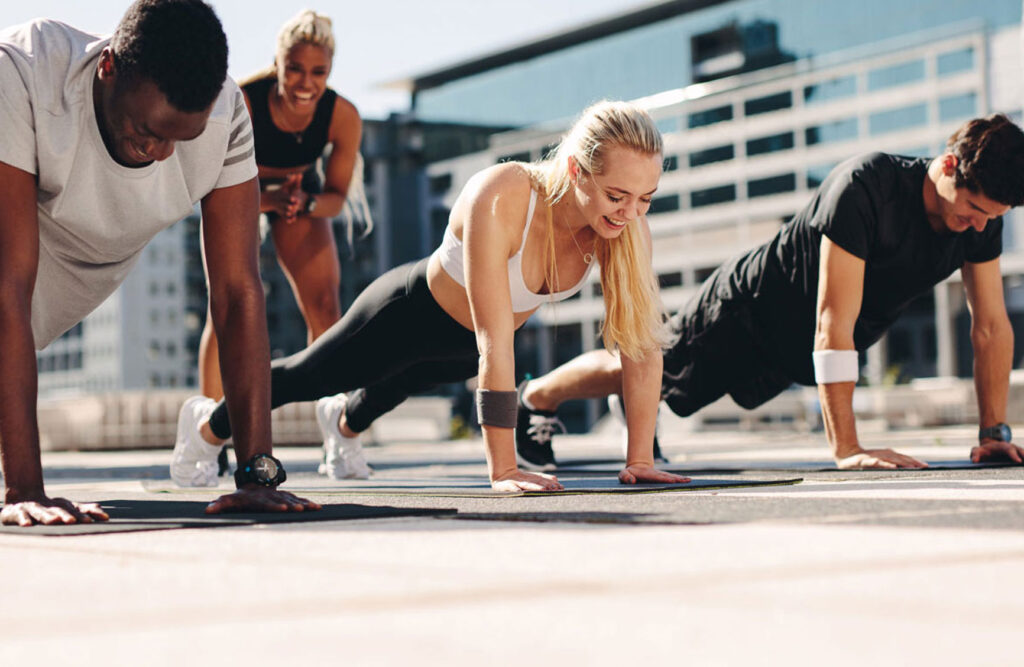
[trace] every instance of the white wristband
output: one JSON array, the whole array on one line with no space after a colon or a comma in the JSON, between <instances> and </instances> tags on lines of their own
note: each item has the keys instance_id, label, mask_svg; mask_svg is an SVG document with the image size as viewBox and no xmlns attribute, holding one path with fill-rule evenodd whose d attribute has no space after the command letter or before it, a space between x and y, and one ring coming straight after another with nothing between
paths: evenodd
<instances>
[{"instance_id":1,"label":"white wristband","mask_svg":"<svg viewBox=\"0 0 1024 667\"><path fill-rule=\"evenodd\" d=\"M819 350L812 353L816 384L826 384L844 382L856 382L859 378L859 370L858 353L854 350Z\"/></svg>"}]
</instances>

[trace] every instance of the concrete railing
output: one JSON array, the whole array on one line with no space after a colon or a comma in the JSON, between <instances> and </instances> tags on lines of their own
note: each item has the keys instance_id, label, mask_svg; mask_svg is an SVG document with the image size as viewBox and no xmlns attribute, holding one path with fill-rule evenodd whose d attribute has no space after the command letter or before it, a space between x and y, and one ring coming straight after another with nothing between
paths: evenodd
<instances>
[{"instance_id":1,"label":"concrete railing","mask_svg":"<svg viewBox=\"0 0 1024 667\"><path fill-rule=\"evenodd\" d=\"M195 392L185 390L163 390L92 394L66 398L44 399L39 402L39 422L42 448L47 451L155 448L172 449L175 439L178 414L183 401ZM367 436L370 441L434 441L448 439L450 430L451 404L449 399L437 397L414 397L377 421ZM300 445L319 444L322 440L316 424L313 402L285 405L272 412L272 430L275 445Z\"/></svg>"}]
</instances>

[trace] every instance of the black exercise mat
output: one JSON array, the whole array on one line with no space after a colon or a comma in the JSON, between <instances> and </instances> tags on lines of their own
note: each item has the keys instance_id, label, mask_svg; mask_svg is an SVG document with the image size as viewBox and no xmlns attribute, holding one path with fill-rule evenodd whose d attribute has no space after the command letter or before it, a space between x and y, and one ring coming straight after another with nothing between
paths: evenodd
<instances>
[{"instance_id":1,"label":"black exercise mat","mask_svg":"<svg viewBox=\"0 0 1024 667\"><path fill-rule=\"evenodd\" d=\"M316 511L273 513L229 513L208 515L204 513L208 501L150 500L112 500L99 503L110 517L110 521L67 525L23 527L0 525L0 533L24 535L62 536L193 528L203 528L246 525L420 516L439 516L457 513L455 509L400 508L385 506L371 506L356 504L328 504Z\"/></svg>"},{"instance_id":2,"label":"black exercise mat","mask_svg":"<svg viewBox=\"0 0 1024 667\"><path fill-rule=\"evenodd\" d=\"M569 495L630 494L699 491L730 488L768 486L791 485L801 482L803 478L794 478L777 480L695 479L685 484L620 484L616 477L587 477L576 479L558 479L565 488L560 491L530 491L504 492L493 490L486 481L474 477L449 479L387 479L325 483L314 486L302 486L303 480L296 480L296 486L290 490L300 495L319 496L409 496L471 498L527 497Z\"/></svg>"},{"instance_id":3,"label":"black exercise mat","mask_svg":"<svg viewBox=\"0 0 1024 667\"><path fill-rule=\"evenodd\" d=\"M739 461L735 462L716 462L681 464L659 464L657 469L681 475L720 474L747 472L835 472L840 471L833 462L821 461ZM942 470L966 470L1011 467L1022 467L1022 463L1002 462L974 463L967 459L956 460L927 461L929 468L884 468L844 469L840 472L916 472ZM622 462L610 463L606 460L595 460L590 462L576 461L571 465L559 465L554 474L605 476L621 470Z\"/></svg>"}]
</instances>

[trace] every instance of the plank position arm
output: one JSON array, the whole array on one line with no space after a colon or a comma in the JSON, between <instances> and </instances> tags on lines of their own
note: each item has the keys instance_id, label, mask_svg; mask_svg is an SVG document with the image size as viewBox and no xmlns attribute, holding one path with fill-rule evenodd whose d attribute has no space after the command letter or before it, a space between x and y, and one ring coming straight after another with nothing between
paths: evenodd
<instances>
[{"instance_id":1,"label":"plank position arm","mask_svg":"<svg viewBox=\"0 0 1024 667\"><path fill-rule=\"evenodd\" d=\"M821 240L816 326L814 345L815 353L843 353L856 355L854 340L854 327L862 305L865 261L840 247L823 233ZM826 434L838 468L914 468L927 467L923 462L889 449L866 450L859 444L853 409L853 394L856 383L856 370L851 378L836 382L830 377L816 377Z\"/></svg>"},{"instance_id":2,"label":"plank position arm","mask_svg":"<svg viewBox=\"0 0 1024 667\"><path fill-rule=\"evenodd\" d=\"M37 523L50 524L88 522L108 519L107 515L96 504L78 504L62 498L49 498L44 490L36 407L38 384L34 339L31 324L31 303L39 263L39 234L37 206L37 187L34 175L0 161L0 300L0 348L3 358L0 374L0 456L6 488L5 505L0 514L0 523L27 526Z\"/></svg>"},{"instance_id":3,"label":"plank position arm","mask_svg":"<svg viewBox=\"0 0 1024 667\"><path fill-rule=\"evenodd\" d=\"M961 271L971 316L971 340L974 353L974 379L979 411L979 426L983 428L1006 422L1010 371L1012 366L1014 337L1005 306L999 257L987 262L979 263L966 262ZM1024 449L1012 443L986 438L971 450L970 457L973 462L1000 461L1024 462Z\"/></svg>"},{"instance_id":4,"label":"plank position arm","mask_svg":"<svg viewBox=\"0 0 1024 667\"><path fill-rule=\"evenodd\" d=\"M517 185L517 176L509 170L490 170L468 186L473 188L463 232L467 295L480 358L478 380L479 389L514 397L514 338L515 324L508 277L508 258L517 248L522 226L508 222L517 219L517 197L504 194ZM482 424L491 484L495 489L508 491L527 490L557 490L562 488L554 476L520 471L515 460L514 428Z\"/></svg>"},{"instance_id":5,"label":"plank position arm","mask_svg":"<svg viewBox=\"0 0 1024 667\"><path fill-rule=\"evenodd\" d=\"M213 190L202 201L204 262L209 281L210 311L218 340L231 343L220 346L220 361L225 397L233 431L234 445L239 462L245 462L257 454L272 454L270 419L270 360L263 288L258 269L258 234L256 225L259 203L258 180L254 178L237 185ZM216 513L228 510L275 511L318 509L319 505L274 488L251 484L219 498L208 506L207 513Z\"/></svg>"}]
</instances>

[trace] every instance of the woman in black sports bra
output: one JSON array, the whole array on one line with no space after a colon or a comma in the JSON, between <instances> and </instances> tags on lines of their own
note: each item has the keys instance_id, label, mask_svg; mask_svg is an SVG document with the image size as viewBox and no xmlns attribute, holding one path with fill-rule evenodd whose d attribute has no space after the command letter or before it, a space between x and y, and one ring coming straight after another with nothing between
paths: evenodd
<instances>
[{"instance_id":1,"label":"woman in black sports bra","mask_svg":"<svg viewBox=\"0 0 1024 667\"><path fill-rule=\"evenodd\" d=\"M278 34L274 65L240 83L252 120L261 192L261 211L267 218L279 263L289 280L308 329L308 342L312 342L340 318L340 268L331 220L343 213L353 182L361 190L358 151L361 135L361 119L354 105L327 87L335 47L330 18L306 9L284 24ZM199 350L200 392L217 400L223 395L220 378L218 344L208 317Z\"/></svg>"}]
</instances>

